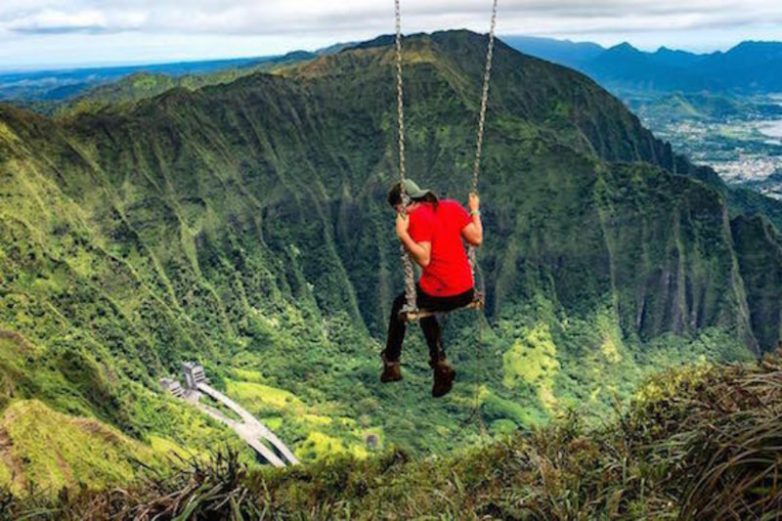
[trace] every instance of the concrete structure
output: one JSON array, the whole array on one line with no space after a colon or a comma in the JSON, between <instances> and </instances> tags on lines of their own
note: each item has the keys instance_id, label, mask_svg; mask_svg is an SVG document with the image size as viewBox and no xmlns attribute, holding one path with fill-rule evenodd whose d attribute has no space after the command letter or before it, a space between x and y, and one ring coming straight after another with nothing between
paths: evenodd
<instances>
[{"instance_id":1,"label":"concrete structure","mask_svg":"<svg viewBox=\"0 0 782 521\"><path fill-rule=\"evenodd\" d=\"M232 427L234 431L272 465L280 467L290 464L299 464L298 460L288 448L277 436L237 403L207 384L203 383L198 385L199 391L227 407L241 418L241 421L232 420L219 413L222 418L216 418ZM260 440L266 441L271 447L271 452Z\"/></svg>"},{"instance_id":2,"label":"concrete structure","mask_svg":"<svg viewBox=\"0 0 782 521\"><path fill-rule=\"evenodd\" d=\"M173 379L169 378L162 378L160 382L161 387L177 398L183 398L185 394L185 390L184 390L179 382Z\"/></svg>"},{"instance_id":3,"label":"concrete structure","mask_svg":"<svg viewBox=\"0 0 782 521\"><path fill-rule=\"evenodd\" d=\"M197 388L198 384L208 382L203 367L193 362L184 362L182 365L183 372L187 389L193 390Z\"/></svg>"},{"instance_id":4,"label":"concrete structure","mask_svg":"<svg viewBox=\"0 0 782 521\"><path fill-rule=\"evenodd\" d=\"M181 391L181 395L174 395L184 399L189 402L209 416L227 425L239 435L262 458L275 467L283 467L289 464L299 464L298 460L290 450L276 435L253 416L245 409L219 391L210 386L203 367L193 362L184 362L182 366L187 389L186 393L178 383L170 379L164 379L167 383L174 382ZM201 398L206 396L226 407L238 416L239 420L231 419L218 410L202 402ZM174 394L171 386L163 385L163 379L160 384Z\"/></svg>"}]
</instances>

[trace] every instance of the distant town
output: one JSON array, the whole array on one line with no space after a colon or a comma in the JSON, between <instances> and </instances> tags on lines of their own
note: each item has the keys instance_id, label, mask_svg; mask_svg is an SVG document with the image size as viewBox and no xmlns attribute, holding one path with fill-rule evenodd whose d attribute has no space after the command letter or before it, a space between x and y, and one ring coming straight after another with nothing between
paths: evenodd
<instances>
[{"instance_id":1,"label":"distant town","mask_svg":"<svg viewBox=\"0 0 782 521\"><path fill-rule=\"evenodd\" d=\"M669 118L641 113L641 117L645 126L649 127L660 138L671 142L676 150L687 155L695 162L713 167L727 183L751 188L772 197L782 200L782 119L766 119L755 113L749 113L744 117L708 118L696 117L689 119L683 117ZM782 96L768 96L767 101L782 107Z\"/></svg>"}]
</instances>

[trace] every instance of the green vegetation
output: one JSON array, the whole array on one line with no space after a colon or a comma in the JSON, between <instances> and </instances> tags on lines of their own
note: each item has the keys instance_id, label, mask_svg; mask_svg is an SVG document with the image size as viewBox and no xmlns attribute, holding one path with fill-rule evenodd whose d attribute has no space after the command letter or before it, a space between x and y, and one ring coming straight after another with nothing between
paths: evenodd
<instances>
[{"instance_id":1,"label":"green vegetation","mask_svg":"<svg viewBox=\"0 0 782 521\"><path fill-rule=\"evenodd\" d=\"M250 466L254 456L232 433L184 404L162 395L157 379L177 373L182 360L200 360L214 384L253 411L308 463L346 452L361 457L394 445L422 458L489 441L478 421L461 424L472 412L496 435L549 422L575 407L595 422L606 422L617 399L628 399L640 380L663 369L700 360L743 360L776 348L780 331L762 318L780 314L777 280L761 281L762 264L752 257L757 228L735 225L722 186L655 139L625 107L586 77L498 46L481 189L488 236L480 258L489 295L486 317L457 312L446 321L445 344L458 373L456 389L443 400L429 399L430 375L421 334L412 330L403 357L403 382L380 386L378 356L392 299L402 286L391 216L384 195L395 176L393 53L383 42L373 42L270 74L256 74L192 91L177 87L155 97L54 120L0 104L0 331L0 348L10 353L0 358L0 413L34 400L55 414L94 419L157 456L158 449L202 455L226 445ZM418 181L454 198L465 197L486 39L464 31L413 37L406 42L409 169ZM56 476L38 485L51 491L63 484L105 486L112 477L75 470L73 478ZM46 467L40 444L20 456ZM22 470L38 480L38 464Z\"/></svg>"},{"instance_id":2,"label":"green vegetation","mask_svg":"<svg viewBox=\"0 0 782 521\"><path fill-rule=\"evenodd\" d=\"M118 376L106 374L106 369L95 365L95 361L67 349L60 355L36 348L18 334L0 331L0 469L0 482L7 482L13 493L25 495L33 491L57 492L64 487L83 486L94 488L126 483L147 474L149 470L164 472L178 465L182 456L206 458L215 446L229 446L236 450L243 446L230 433L188 407L132 382L111 383ZM108 425L112 423L122 426L126 433Z\"/></svg>"},{"instance_id":3,"label":"green vegetation","mask_svg":"<svg viewBox=\"0 0 782 521\"><path fill-rule=\"evenodd\" d=\"M490 445L435 459L413 461L404 452L391 451L367 460L348 458L286 471L256 472L240 465L230 456L166 480L159 480L110 499L109 493L86 493L53 503L44 498L10 506L10 512L43 511L42 519L253 519L526 519L535 520L604 519L609 520L680 519L684 520L773 519L782 507L778 476L782 427L779 421L782 404L782 364L779 357L768 357L759 364L724 366L699 365L662 375L646 383L615 422L596 428L587 428L572 415L542 429L516 433Z\"/></svg>"},{"instance_id":4,"label":"green vegetation","mask_svg":"<svg viewBox=\"0 0 782 521\"><path fill-rule=\"evenodd\" d=\"M780 172L782 168L782 142L765 134L763 128L782 117L782 106L776 96L708 93L678 93L642 92L622 89L617 92L628 105L659 138L671 142L675 149L689 157L692 161L713 166L731 187L731 206L745 214L754 206L762 205L763 197L757 202L748 201L754 196L749 190L780 199ZM779 226L782 222L773 208L764 212Z\"/></svg>"},{"instance_id":5,"label":"green vegetation","mask_svg":"<svg viewBox=\"0 0 782 521\"><path fill-rule=\"evenodd\" d=\"M132 481L137 475L133 465L134 461L144 461L157 465L164 463L165 459L156 460L150 450L95 420L73 418L53 411L39 401L16 401L5 409L0 424L0 432L12 450L1 459L12 463L7 473L12 474L10 481L11 489L14 493L24 493L26 484L44 485L55 491L78 482L96 490Z\"/></svg>"},{"instance_id":6,"label":"green vegetation","mask_svg":"<svg viewBox=\"0 0 782 521\"><path fill-rule=\"evenodd\" d=\"M701 92L676 93L656 92L644 92L620 89L618 93L628 104L631 109L641 117L652 121L658 124L662 122L693 121L708 121L717 122L729 120L740 120L772 118L782 115L782 107L772 102L773 98L766 96L744 96L737 94Z\"/></svg>"},{"instance_id":7,"label":"green vegetation","mask_svg":"<svg viewBox=\"0 0 782 521\"><path fill-rule=\"evenodd\" d=\"M295 52L278 58L260 60L257 64L248 63L242 66L225 68L215 72L178 76L162 73L134 73L115 82L95 87L71 99L58 103L33 107L44 113L67 119L86 112L95 112L116 105L132 105L142 100L149 99L175 88L194 90L207 86L227 84L242 78L262 71L272 73L312 59L316 56L306 52Z\"/></svg>"}]
</instances>

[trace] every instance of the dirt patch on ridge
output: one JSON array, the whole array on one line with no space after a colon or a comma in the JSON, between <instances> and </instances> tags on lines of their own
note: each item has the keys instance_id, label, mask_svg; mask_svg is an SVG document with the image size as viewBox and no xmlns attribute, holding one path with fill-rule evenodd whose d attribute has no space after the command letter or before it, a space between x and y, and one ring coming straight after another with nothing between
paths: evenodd
<instances>
[{"instance_id":1,"label":"dirt patch on ridge","mask_svg":"<svg viewBox=\"0 0 782 521\"><path fill-rule=\"evenodd\" d=\"M12 484L19 489L25 489L27 485L23 466L20 460L13 455L13 443L4 428L0 425L0 462L10 469L12 477Z\"/></svg>"}]
</instances>

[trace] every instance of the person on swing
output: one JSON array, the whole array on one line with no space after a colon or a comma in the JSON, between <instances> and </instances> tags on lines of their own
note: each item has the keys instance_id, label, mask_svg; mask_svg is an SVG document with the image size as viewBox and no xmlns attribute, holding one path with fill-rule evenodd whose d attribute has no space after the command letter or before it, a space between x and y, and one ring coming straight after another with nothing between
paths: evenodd
<instances>
[{"instance_id":1,"label":"person on swing","mask_svg":"<svg viewBox=\"0 0 782 521\"><path fill-rule=\"evenodd\" d=\"M474 193L469 194L469 212L457 201L446 199L440 201L434 192L420 188L411 180L404 180L404 189L411 202L404 209L402 205L402 183L395 184L388 193L388 203L397 211L396 232L398 238L415 263L422 267L422 274L417 286L417 308L438 312L448 312L468 305L475 300L474 281L464 242L476 247L482 245L483 231L479 208L480 203L478 195ZM441 330L436 317L432 316L419 320L429 348L433 379L432 396L441 397L450 391L456 373L447 360L442 343ZM394 301L390 315L386 348L381 354L384 368L379 380L384 383L402 380L400 358L402 345L406 330L406 321L399 315L406 301L404 291Z\"/></svg>"}]
</instances>

